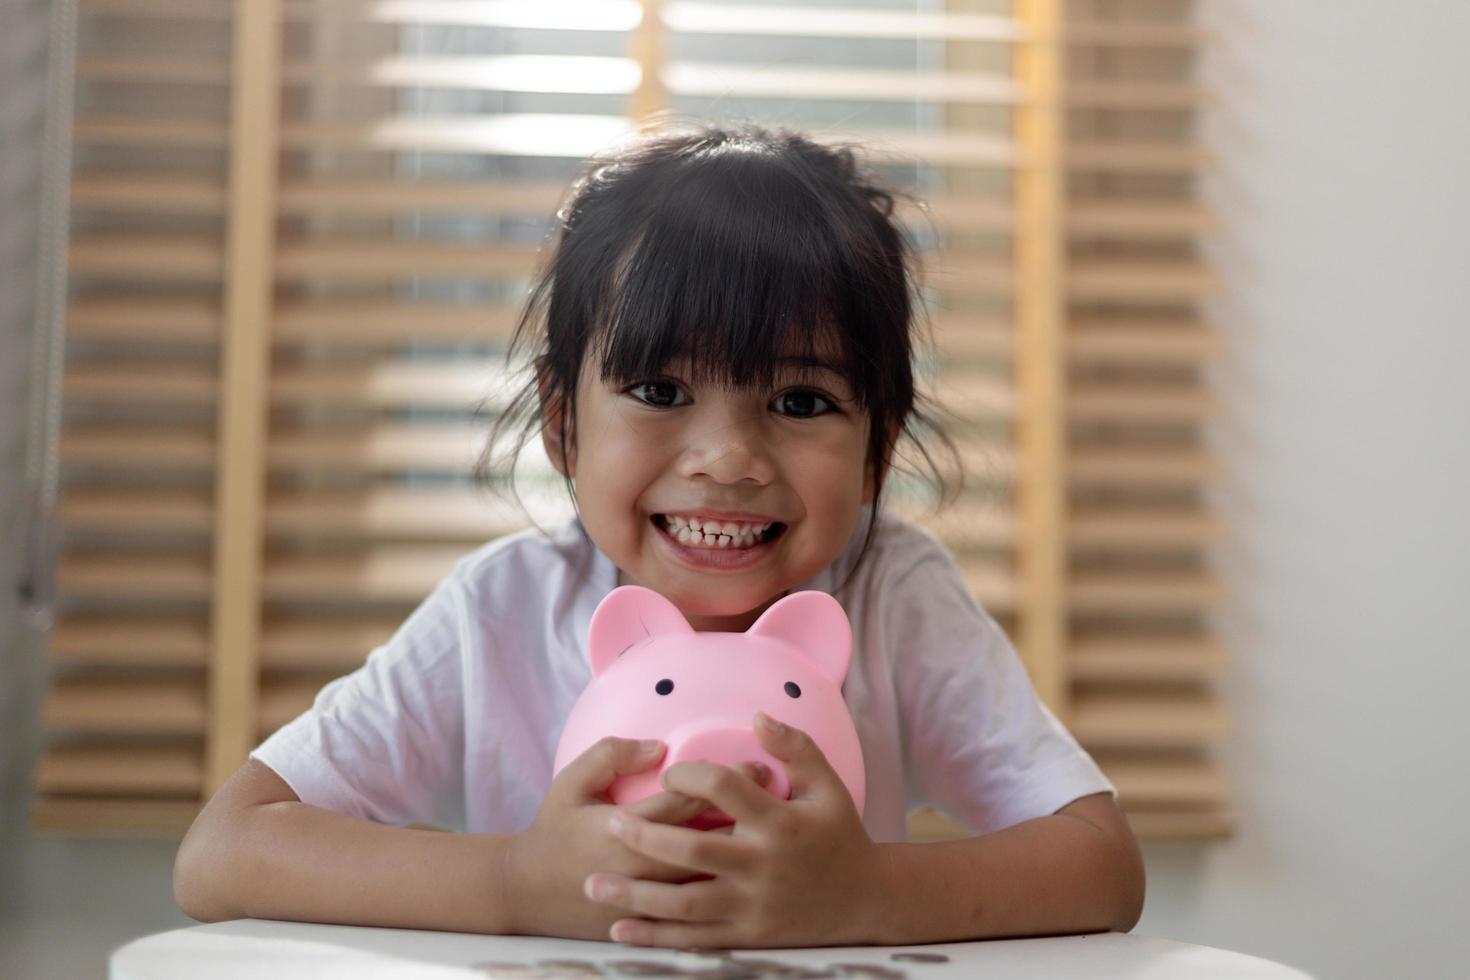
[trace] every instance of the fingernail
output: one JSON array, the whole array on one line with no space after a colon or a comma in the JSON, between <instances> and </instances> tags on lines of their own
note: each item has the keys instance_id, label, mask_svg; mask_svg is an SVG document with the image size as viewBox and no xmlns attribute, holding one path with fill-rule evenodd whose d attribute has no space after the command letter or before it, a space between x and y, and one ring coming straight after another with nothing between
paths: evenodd
<instances>
[{"instance_id":1,"label":"fingernail","mask_svg":"<svg viewBox=\"0 0 1470 980\"><path fill-rule=\"evenodd\" d=\"M621 835L626 829L628 825L627 818L621 813L614 813L609 819L608 826L610 831L616 835Z\"/></svg>"},{"instance_id":2,"label":"fingernail","mask_svg":"<svg viewBox=\"0 0 1470 980\"><path fill-rule=\"evenodd\" d=\"M589 876L584 886L585 894L592 900L601 901L611 896L611 884L605 880L594 876Z\"/></svg>"},{"instance_id":3,"label":"fingernail","mask_svg":"<svg viewBox=\"0 0 1470 980\"><path fill-rule=\"evenodd\" d=\"M759 720L767 729L773 733L780 734L786 732L786 726L772 717L761 711L758 716Z\"/></svg>"},{"instance_id":4,"label":"fingernail","mask_svg":"<svg viewBox=\"0 0 1470 980\"><path fill-rule=\"evenodd\" d=\"M662 746L662 741L655 739L648 739L638 741L637 749L640 755L651 755L657 752Z\"/></svg>"}]
</instances>

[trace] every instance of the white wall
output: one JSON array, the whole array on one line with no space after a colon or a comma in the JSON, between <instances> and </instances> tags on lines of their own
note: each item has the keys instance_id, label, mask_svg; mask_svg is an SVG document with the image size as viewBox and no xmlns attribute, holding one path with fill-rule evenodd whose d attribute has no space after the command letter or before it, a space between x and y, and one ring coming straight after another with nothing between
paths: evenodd
<instances>
[{"instance_id":1,"label":"white wall","mask_svg":"<svg viewBox=\"0 0 1470 980\"><path fill-rule=\"evenodd\" d=\"M1470 882L1470 726L1465 717L1470 679L1470 146L1470 3L1366 0L1203 0L1204 17L1220 34L1205 76L1221 93L1208 130L1223 164L1209 191L1225 222L1217 256L1233 302L1220 311L1232 350L1216 381L1227 408L1217 434L1233 476L1219 494L1232 539L1220 565L1233 595L1222 624L1236 663L1226 685L1237 729L1228 760L1239 800L1240 835L1227 844L1150 846L1150 898L1139 931L1258 953L1334 978L1470 977L1470 924L1465 893Z\"/></svg>"}]
</instances>

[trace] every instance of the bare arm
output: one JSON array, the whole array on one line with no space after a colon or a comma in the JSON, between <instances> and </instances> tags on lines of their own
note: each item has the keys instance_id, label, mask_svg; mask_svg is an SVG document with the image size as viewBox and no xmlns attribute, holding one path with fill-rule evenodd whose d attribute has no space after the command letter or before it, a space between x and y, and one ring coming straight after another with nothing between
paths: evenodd
<instances>
[{"instance_id":1,"label":"bare arm","mask_svg":"<svg viewBox=\"0 0 1470 980\"><path fill-rule=\"evenodd\" d=\"M785 765L791 787L791 799L779 800L730 768L703 762L679 762L662 775L667 789L711 802L735 819L734 834L725 837L656 824L622 812L608 819L616 835L639 854L705 872L708 878L674 885L633 879L613 873L592 873L583 884L589 896L625 913L609 933L617 941L664 947L755 947L916 943L1131 929L1139 917L1144 889L1142 863L1131 830L1109 793L1085 796L1053 813L983 836L937 844L875 844L866 833L851 796L810 736L760 714L755 727L762 747Z\"/></svg>"},{"instance_id":2,"label":"bare arm","mask_svg":"<svg viewBox=\"0 0 1470 980\"><path fill-rule=\"evenodd\" d=\"M1130 930L1140 917L1144 894L1144 872L1138 846L1124 817L1109 793L1080 798L1051 816L1037 818L991 834L951 842L879 845L876 881L869 898L871 940L889 944Z\"/></svg>"},{"instance_id":3,"label":"bare arm","mask_svg":"<svg viewBox=\"0 0 1470 980\"><path fill-rule=\"evenodd\" d=\"M383 826L302 803L288 785L270 768L251 759L226 782L199 814L180 847L174 869L174 897L185 914L204 921L246 917L427 929L501 933L511 931L504 877L499 870L512 838L494 835L448 833Z\"/></svg>"},{"instance_id":4,"label":"bare arm","mask_svg":"<svg viewBox=\"0 0 1470 980\"><path fill-rule=\"evenodd\" d=\"M175 899L186 914L205 921L244 917L500 934L532 934L604 939L617 913L587 899L581 885L588 872L608 869L659 881L688 881L690 869L647 859L631 851L607 830L608 815L614 810L603 794L615 778L659 765L664 745L606 737L564 768L556 777L531 827L516 835L449 833L384 826L305 804L271 768L251 759L226 782L200 813L179 849L174 870ZM630 805L626 811L659 823L680 824L708 808L707 801L665 791Z\"/></svg>"}]
</instances>

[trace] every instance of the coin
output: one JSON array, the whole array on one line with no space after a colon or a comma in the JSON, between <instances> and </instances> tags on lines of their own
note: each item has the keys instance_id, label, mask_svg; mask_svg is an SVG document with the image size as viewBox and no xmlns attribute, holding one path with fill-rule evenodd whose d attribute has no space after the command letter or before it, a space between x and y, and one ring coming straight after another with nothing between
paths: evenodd
<instances>
[{"instance_id":1,"label":"coin","mask_svg":"<svg viewBox=\"0 0 1470 980\"><path fill-rule=\"evenodd\" d=\"M550 959L539 961L539 967L554 971L558 977L603 976L603 970L595 963L587 960L567 959Z\"/></svg>"},{"instance_id":2,"label":"coin","mask_svg":"<svg viewBox=\"0 0 1470 980\"><path fill-rule=\"evenodd\" d=\"M821 968L810 967L778 960L755 958L739 958L732 961L736 964L752 969L755 976L763 978L786 978L786 980L815 980L819 978L836 976L831 971Z\"/></svg>"},{"instance_id":3,"label":"coin","mask_svg":"<svg viewBox=\"0 0 1470 980\"><path fill-rule=\"evenodd\" d=\"M950 958L946 955L942 954L922 952L902 952L892 954L890 958L896 961L910 962L937 963L948 962Z\"/></svg>"},{"instance_id":4,"label":"coin","mask_svg":"<svg viewBox=\"0 0 1470 980\"><path fill-rule=\"evenodd\" d=\"M795 975L795 971L803 968L777 960L760 958L741 958L733 960L741 966L754 971L758 977L787 977Z\"/></svg>"},{"instance_id":5,"label":"coin","mask_svg":"<svg viewBox=\"0 0 1470 980\"><path fill-rule=\"evenodd\" d=\"M720 962L716 965L701 967L680 971L679 976L691 980L756 980L765 975L754 969L742 965L733 960Z\"/></svg>"},{"instance_id":6,"label":"coin","mask_svg":"<svg viewBox=\"0 0 1470 980\"><path fill-rule=\"evenodd\" d=\"M484 973L495 980L547 980L558 975L544 968L525 963L500 961L486 961L472 964L471 968Z\"/></svg>"},{"instance_id":7,"label":"coin","mask_svg":"<svg viewBox=\"0 0 1470 980\"><path fill-rule=\"evenodd\" d=\"M727 960L732 958L733 955L729 949L715 948L688 947L675 950L676 959L691 957L698 959L720 959Z\"/></svg>"},{"instance_id":8,"label":"coin","mask_svg":"<svg viewBox=\"0 0 1470 980\"><path fill-rule=\"evenodd\" d=\"M681 971L673 965L653 960L619 960L607 964L623 976L664 977L681 975Z\"/></svg>"}]
</instances>

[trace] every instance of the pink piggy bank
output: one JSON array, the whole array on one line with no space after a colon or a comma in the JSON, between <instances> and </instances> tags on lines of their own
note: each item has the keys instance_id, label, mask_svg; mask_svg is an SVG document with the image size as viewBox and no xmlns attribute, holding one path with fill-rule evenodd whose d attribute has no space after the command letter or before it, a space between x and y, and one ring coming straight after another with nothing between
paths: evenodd
<instances>
[{"instance_id":1,"label":"pink piggy bank","mask_svg":"<svg viewBox=\"0 0 1470 980\"><path fill-rule=\"evenodd\" d=\"M604 736L663 740L668 748L660 768L618 778L608 790L613 804L629 804L660 792L662 769L679 762L698 760L733 766L748 761L762 761L772 771L767 789L780 799L790 798L790 785L782 763L762 748L751 725L757 710L810 734L841 779L861 815L865 793L865 772L858 736L840 691L851 657L851 628L838 601L819 591L796 592L777 601L744 633L694 631L674 604L650 589L625 585L610 592L595 610L589 629L589 658L593 678L571 709L554 761L557 772ZM687 825L700 830L730 824L730 817L712 807Z\"/></svg>"}]
</instances>

